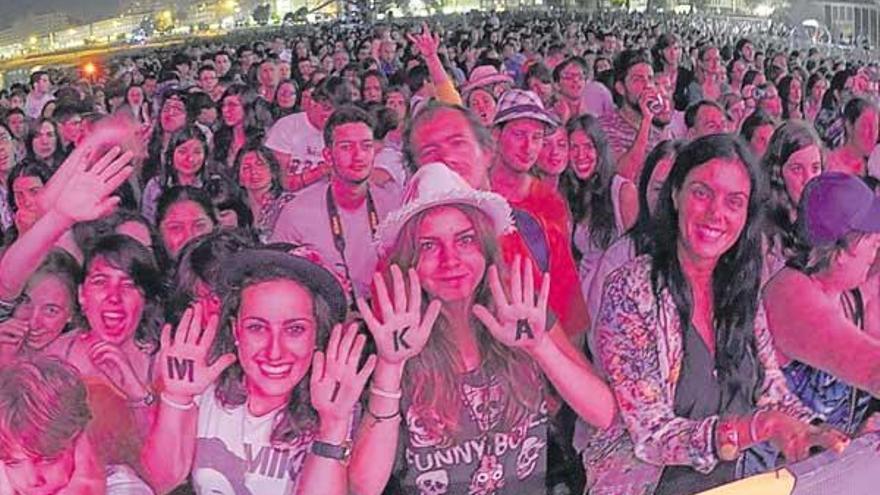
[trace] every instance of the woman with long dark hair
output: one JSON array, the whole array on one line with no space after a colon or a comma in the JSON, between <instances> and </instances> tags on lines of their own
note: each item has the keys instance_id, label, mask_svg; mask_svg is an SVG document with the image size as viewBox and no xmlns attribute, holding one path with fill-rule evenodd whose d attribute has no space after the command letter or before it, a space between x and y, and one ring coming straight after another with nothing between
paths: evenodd
<instances>
[{"instance_id":1,"label":"woman with long dark hair","mask_svg":"<svg viewBox=\"0 0 880 495\"><path fill-rule=\"evenodd\" d=\"M378 361L363 422L354 446L350 474L354 493L381 493L393 471L400 438L408 454L396 467L406 494L442 476L450 493L493 493L497 495L544 492L548 415L545 400L549 382L584 420L600 428L610 423L615 408L607 388L568 341L560 325L547 317L550 276L535 277L530 264L515 256L510 276L500 256L498 237L511 226L511 210L505 199L493 193L474 190L459 176L439 162L422 166L412 178L406 197L411 200L379 225L376 241L386 260L374 278L376 297L372 308L360 297L357 304L378 347ZM522 440L520 448L469 450L475 442L490 446L514 437ZM433 459L452 458L460 451L474 452L465 459L436 463Z\"/></svg>"},{"instance_id":2,"label":"woman with long dark hair","mask_svg":"<svg viewBox=\"0 0 880 495\"><path fill-rule=\"evenodd\" d=\"M299 98L300 94L299 87L294 79L283 79L277 85L271 109L273 118L276 121L286 116L290 115L299 111Z\"/></svg>"},{"instance_id":3,"label":"woman with long dark hair","mask_svg":"<svg viewBox=\"0 0 880 495\"><path fill-rule=\"evenodd\" d=\"M4 232L4 244L8 245L13 242L22 234L31 228L39 219L42 215L37 200L40 190L49 182L52 172L43 163L30 160L25 160L12 168L7 181L9 204L13 218L13 224L10 229Z\"/></svg>"},{"instance_id":4,"label":"woman with long dark hair","mask_svg":"<svg viewBox=\"0 0 880 495\"><path fill-rule=\"evenodd\" d=\"M186 104L187 95L184 91L169 90L164 93L157 120L153 127L152 133L147 146L148 155L140 175L140 183L145 184L156 175L162 173L169 164L166 162L168 145L173 135L185 127L189 122Z\"/></svg>"},{"instance_id":5,"label":"woman with long dark hair","mask_svg":"<svg viewBox=\"0 0 880 495\"><path fill-rule=\"evenodd\" d=\"M57 125L52 119L46 118L42 118L34 125L33 130L28 136L26 140L27 159L44 164L47 167L52 171L56 170L64 159L64 151L61 143Z\"/></svg>"},{"instance_id":6,"label":"woman with long dark hair","mask_svg":"<svg viewBox=\"0 0 880 495\"><path fill-rule=\"evenodd\" d=\"M606 138L596 119L588 114L569 120L566 127L569 143L569 166L560 176L559 189L567 201L572 221L572 244L578 266L584 297L588 293L595 269L603 251L609 247L616 237L625 230L623 220L613 200L614 168Z\"/></svg>"},{"instance_id":7,"label":"woman with long dark hair","mask_svg":"<svg viewBox=\"0 0 880 495\"><path fill-rule=\"evenodd\" d=\"M671 141L667 140L658 144L648 155L640 177L638 194L639 206L639 213L635 223L624 235L620 237L605 250L595 270L587 298L589 315L598 315L604 283L608 275L634 258L648 253L652 242L651 219L656 209L660 191L667 178L678 153L685 143L684 141ZM593 319L592 323L594 327L597 321ZM593 333L588 333L589 338Z\"/></svg>"},{"instance_id":8,"label":"woman with long dark hair","mask_svg":"<svg viewBox=\"0 0 880 495\"><path fill-rule=\"evenodd\" d=\"M811 75L807 81L805 89L805 94L804 109L805 119L814 124L821 109L824 96L829 87L829 83L822 73L816 72Z\"/></svg>"},{"instance_id":9,"label":"woman with long dark hair","mask_svg":"<svg viewBox=\"0 0 880 495\"><path fill-rule=\"evenodd\" d=\"M782 103L782 120L804 119L804 94L803 81L796 75L787 75L780 80L778 84L778 93Z\"/></svg>"},{"instance_id":10,"label":"woman with long dark hair","mask_svg":"<svg viewBox=\"0 0 880 495\"><path fill-rule=\"evenodd\" d=\"M816 117L814 124L819 135L829 150L834 150L842 144L845 138L845 124L840 112L848 97L852 93L851 88L853 79L857 76L854 69L844 69L835 73L831 79L829 86L823 97L821 107Z\"/></svg>"},{"instance_id":11,"label":"woman with long dark hair","mask_svg":"<svg viewBox=\"0 0 880 495\"><path fill-rule=\"evenodd\" d=\"M734 480L737 466L750 446L770 441L790 462L806 457L814 444L839 449L847 442L841 434L809 425L812 414L787 389L777 363L760 301L763 180L745 144L730 135L713 135L694 140L680 152L661 193L653 224L654 241L650 254L635 259L611 275L606 282L594 338L599 362L609 381L620 409L620 421L591 439L584 452L590 494L693 494Z\"/></svg>"},{"instance_id":12,"label":"woman with long dark hair","mask_svg":"<svg viewBox=\"0 0 880 495\"><path fill-rule=\"evenodd\" d=\"M208 143L202 131L196 126L188 126L173 135L168 144L165 161L166 165L162 172L151 179L145 186L141 203L141 212L151 222L156 222L156 211L158 199L167 188L179 185L201 188L211 174L207 161L208 151Z\"/></svg>"},{"instance_id":13,"label":"woman with long dark hair","mask_svg":"<svg viewBox=\"0 0 880 495\"><path fill-rule=\"evenodd\" d=\"M248 140L239 152L234 164L234 176L246 193L248 205L253 215L253 223L259 236L265 239L274 229L275 224L282 209L293 198L292 194L284 192L281 176L281 170L273 152L262 144L261 135Z\"/></svg>"},{"instance_id":14,"label":"woman with long dark hair","mask_svg":"<svg viewBox=\"0 0 880 495\"><path fill-rule=\"evenodd\" d=\"M822 173L825 163L821 140L812 128L806 122L800 121L785 122L773 134L762 162L762 167L769 190L766 212L767 217L765 234L766 238L764 265L764 278L765 282L776 273L797 250L797 209L804 187L814 177Z\"/></svg>"},{"instance_id":15,"label":"woman with long dark hair","mask_svg":"<svg viewBox=\"0 0 880 495\"><path fill-rule=\"evenodd\" d=\"M239 151L245 144L249 136L256 132L268 129L268 123L261 123L257 113L258 94L246 85L242 84L235 84L228 87L220 101L221 119L222 123L214 138L214 161L225 171L230 170Z\"/></svg>"}]
</instances>

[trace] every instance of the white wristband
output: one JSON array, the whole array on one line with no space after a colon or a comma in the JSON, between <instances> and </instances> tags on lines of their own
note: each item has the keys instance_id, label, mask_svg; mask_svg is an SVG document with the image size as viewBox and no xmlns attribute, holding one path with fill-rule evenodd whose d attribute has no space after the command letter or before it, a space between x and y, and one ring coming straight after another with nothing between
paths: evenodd
<instances>
[{"instance_id":1,"label":"white wristband","mask_svg":"<svg viewBox=\"0 0 880 495\"><path fill-rule=\"evenodd\" d=\"M370 386L370 393L384 398L393 399L398 400L402 398L402 392L399 388L397 391L390 391L384 390L375 386Z\"/></svg>"},{"instance_id":2,"label":"white wristband","mask_svg":"<svg viewBox=\"0 0 880 495\"><path fill-rule=\"evenodd\" d=\"M177 410L186 411L190 410L196 407L195 401L191 400L186 404L182 404L175 401L171 400L164 394L160 394L160 398L161 402L170 407Z\"/></svg>"}]
</instances>

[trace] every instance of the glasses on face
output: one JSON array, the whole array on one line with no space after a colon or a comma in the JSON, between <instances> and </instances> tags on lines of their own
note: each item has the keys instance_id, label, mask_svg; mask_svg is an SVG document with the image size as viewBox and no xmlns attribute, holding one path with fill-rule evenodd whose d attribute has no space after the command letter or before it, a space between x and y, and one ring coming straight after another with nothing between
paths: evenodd
<instances>
[{"instance_id":1,"label":"glasses on face","mask_svg":"<svg viewBox=\"0 0 880 495\"><path fill-rule=\"evenodd\" d=\"M185 106L180 103L168 103L163 108L163 112L171 114L181 114L186 112Z\"/></svg>"},{"instance_id":2,"label":"glasses on face","mask_svg":"<svg viewBox=\"0 0 880 495\"><path fill-rule=\"evenodd\" d=\"M565 73L560 75L560 79L568 81L581 81L585 79L585 75L581 72L571 72Z\"/></svg>"}]
</instances>

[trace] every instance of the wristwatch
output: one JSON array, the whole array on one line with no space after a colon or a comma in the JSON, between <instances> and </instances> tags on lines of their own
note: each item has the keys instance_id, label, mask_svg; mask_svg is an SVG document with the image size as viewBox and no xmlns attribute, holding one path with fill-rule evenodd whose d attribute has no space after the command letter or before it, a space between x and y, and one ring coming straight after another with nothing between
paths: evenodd
<instances>
[{"instance_id":1,"label":"wristwatch","mask_svg":"<svg viewBox=\"0 0 880 495\"><path fill-rule=\"evenodd\" d=\"M314 455L325 458L346 462L349 458L351 454L351 449L350 442L345 441L342 445L337 445L317 440L312 442L311 451Z\"/></svg>"}]
</instances>

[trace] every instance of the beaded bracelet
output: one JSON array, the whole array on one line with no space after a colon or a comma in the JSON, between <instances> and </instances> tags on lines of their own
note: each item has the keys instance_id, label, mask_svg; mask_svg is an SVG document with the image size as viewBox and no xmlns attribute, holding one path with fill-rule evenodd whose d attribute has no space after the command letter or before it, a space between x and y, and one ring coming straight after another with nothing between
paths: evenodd
<instances>
[{"instance_id":1,"label":"beaded bracelet","mask_svg":"<svg viewBox=\"0 0 880 495\"><path fill-rule=\"evenodd\" d=\"M402 414L399 408L393 414L381 416L374 413L368 406L366 409L367 413L372 417L378 422L388 421L399 418L402 419Z\"/></svg>"}]
</instances>

